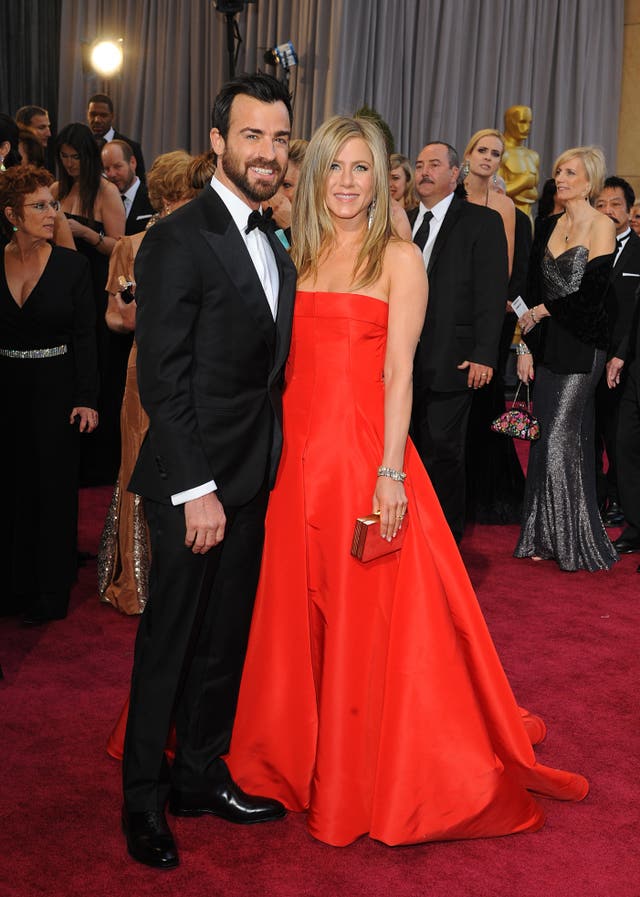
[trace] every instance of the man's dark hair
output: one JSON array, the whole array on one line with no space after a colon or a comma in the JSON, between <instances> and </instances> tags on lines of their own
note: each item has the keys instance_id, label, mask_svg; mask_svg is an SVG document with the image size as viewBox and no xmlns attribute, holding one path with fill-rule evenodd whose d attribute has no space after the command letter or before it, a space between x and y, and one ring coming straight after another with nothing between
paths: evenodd
<instances>
[{"instance_id":1,"label":"man's dark hair","mask_svg":"<svg viewBox=\"0 0 640 897\"><path fill-rule=\"evenodd\" d=\"M37 105L26 105L17 110L15 118L18 124L29 127L34 116L39 115L48 115L47 110Z\"/></svg>"},{"instance_id":2,"label":"man's dark hair","mask_svg":"<svg viewBox=\"0 0 640 897\"><path fill-rule=\"evenodd\" d=\"M629 212L635 201L635 193L631 185L623 178L616 176L610 176L605 179L603 188L617 188L621 189L624 195L627 209Z\"/></svg>"},{"instance_id":3,"label":"man's dark hair","mask_svg":"<svg viewBox=\"0 0 640 897\"><path fill-rule=\"evenodd\" d=\"M374 122L378 127L382 133L385 143L387 153L388 157L395 153L395 141L391 130L389 126L379 113L374 109L365 104L354 113L354 118L364 118Z\"/></svg>"},{"instance_id":4,"label":"man's dark hair","mask_svg":"<svg viewBox=\"0 0 640 897\"><path fill-rule=\"evenodd\" d=\"M109 96L105 94L95 94L88 99L87 107L92 103L102 103L107 105L110 112L113 114L114 110L113 102Z\"/></svg>"},{"instance_id":5,"label":"man's dark hair","mask_svg":"<svg viewBox=\"0 0 640 897\"><path fill-rule=\"evenodd\" d=\"M223 86L215 99L212 111L212 127L217 129L225 141L228 134L231 106L236 96L245 95L266 103L283 102L287 109L290 121L292 120L292 107L291 96L286 86L271 75L262 73L252 74L242 74L232 79Z\"/></svg>"},{"instance_id":6,"label":"man's dark hair","mask_svg":"<svg viewBox=\"0 0 640 897\"><path fill-rule=\"evenodd\" d=\"M447 151L449 166L450 168L455 167L460 167L459 157L456 149L452 145L445 141L440 139L436 139L432 140L427 140L424 146L433 145L440 145L446 147Z\"/></svg>"}]
</instances>

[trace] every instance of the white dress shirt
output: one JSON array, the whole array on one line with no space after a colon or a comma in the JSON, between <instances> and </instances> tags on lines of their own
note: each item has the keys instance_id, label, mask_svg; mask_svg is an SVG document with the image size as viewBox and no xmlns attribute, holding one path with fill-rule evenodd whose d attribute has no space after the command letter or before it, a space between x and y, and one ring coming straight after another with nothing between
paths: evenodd
<instances>
[{"instance_id":1,"label":"white dress shirt","mask_svg":"<svg viewBox=\"0 0 640 897\"><path fill-rule=\"evenodd\" d=\"M246 230L249 216L253 209L213 175L211 186L223 201L242 237L263 287L274 321L276 317L279 289L279 274L273 251L265 234L256 227L247 235ZM212 480L201 485L171 496L172 505L179 505L217 490L216 482Z\"/></svg>"},{"instance_id":2,"label":"white dress shirt","mask_svg":"<svg viewBox=\"0 0 640 897\"><path fill-rule=\"evenodd\" d=\"M140 184L140 179L136 176L132 184L122 195L126 218L128 219L132 206Z\"/></svg>"},{"instance_id":3,"label":"white dress shirt","mask_svg":"<svg viewBox=\"0 0 640 897\"><path fill-rule=\"evenodd\" d=\"M421 200L418 213L412 231L412 237L414 237L421 225L424 217L427 211L431 211L433 216L430 222L429 234L428 239L423 250L423 256L425 268L427 268L435 241L445 216L453 199L454 194L452 193L440 201L429 210Z\"/></svg>"},{"instance_id":4,"label":"white dress shirt","mask_svg":"<svg viewBox=\"0 0 640 897\"><path fill-rule=\"evenodd\" d=\"M629 226L624 232L616 237L616 253L613 265L615 266L621 253L624 248L629 237L631 232L631 228Z\"/></svg>"}]
</instances>

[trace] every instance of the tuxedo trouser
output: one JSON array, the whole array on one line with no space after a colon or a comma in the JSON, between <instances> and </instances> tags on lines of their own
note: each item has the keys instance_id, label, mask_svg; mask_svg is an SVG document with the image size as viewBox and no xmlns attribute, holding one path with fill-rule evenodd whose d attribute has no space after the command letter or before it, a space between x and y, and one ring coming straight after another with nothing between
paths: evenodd
<instances>
[{"instance_id":1,"label":"tuxedo trouser","mask_svg":"<svg viewBox=\"0 0 640 897\"><path fill-rule=\"evenodd\" d=\"M605 501L619 501L619 492L617 482L617 452L616 443L619 409L622 393L624 389L623 382L613 390L607 386L605 370L596 388L595 397L595 442L597 494L599 506L603 505ZM603 468L604 451L606 451L609 466L606 475ZM623 381L627 378L623 374Z\"/></svg>"},{"instance_id":2,"label":"tuxedo trouser","mask_svg":"<svg viewBox=\"0 0 640 897\"><path fill-rule=\"evenodd\" d=\"M640 372L638 363L634 362L628 372L620 399L617 436L617 470L619 494L627 525L623 535L633 539L640 539Z\"/></svg>"},{"instance_id":3,"label":"tuxedo trouser","mask_svg":"<svg viewBox=\"0 0 640 897\"><path fill-rule=\"evenodd\" d=\"M425 388L419 388L414 395L412 419L412 435L421 458L429 476L447 521L456 541L460 543L464 530L466 507L465 449L467 429L474 390L466 389L462 391L440 392Z\"/></svg>"},{"instance_id":4,"label":"tuxedo trouser","mask_svg":"<svg viewBox=\"0 0 640 897\"><path fill-rule=\"evenodd\" d=\"M201 556L184 545L185 529L184 507L145 501L151 541L152 558L148 603L141 617L136 640L123 764L125 806L132 812L163 809L171 786L183 791L203 793L227 770L219 757L228 751L260 568L268 490L264 485L256 497L244 506L224 509L227 520L224 541ZM176 757L170 773L164 753L172 722L176 725Z\"/></svg>"}]
</instances>

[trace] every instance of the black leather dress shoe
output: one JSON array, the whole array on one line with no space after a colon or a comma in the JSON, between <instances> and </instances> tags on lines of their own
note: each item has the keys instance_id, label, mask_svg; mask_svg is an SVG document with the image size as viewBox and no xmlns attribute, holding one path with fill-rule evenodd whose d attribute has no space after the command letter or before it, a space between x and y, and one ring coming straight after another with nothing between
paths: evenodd
<instances>
[{"instance_id":1,"label":"black leather dress shoe","mask_svg":"<svg viewBox=\"0 0 640 897\"><path fill-rule=\"evenodd\" d=\"M212 787L204 794L173 790L170 797L170 811L173 815L193 817L208 814L218 816L233 823L248 824L278 820L286 815L286 808L277 800L247 794L229 777Z\"/></svg>"},{"instance_id":2,"label":"black leather dress shoe","mask_svg":"<svg viewBox=\"0 0 640 897\"><path fill-rule=\"evenodd\" d=\"M605 527L613 527L622 525L624 523L625 519L623 511L620 505L617 502L611 501L608 506L606 512L603 517Z\"/></svg>"},{"instance_id":3,"label":"black leather dress shoe","mask_svg":"<svg viewBox=\"0 0 640 897\"><path fill-rule=\"evenodd\" d=\"M640 550L640 538L634 538L626 536L624 533L617 539L613 543L614 548L621 554L632 553Z\"/></svg>"},{"instance_id":4,"label":"black leather dress shoe","mask_svg":"<svg viewBox=\"0 0 640 897\"><path fill-rule=\"evenodd\" d=\"M164 812L157 811L129 812L123 806L122 815L122 827L126 836L128 852L134 859L143 864L159 869L171 869L177 867L179 863L178 853L173 836L165 818Z\"/></svg>"}]
</instances>

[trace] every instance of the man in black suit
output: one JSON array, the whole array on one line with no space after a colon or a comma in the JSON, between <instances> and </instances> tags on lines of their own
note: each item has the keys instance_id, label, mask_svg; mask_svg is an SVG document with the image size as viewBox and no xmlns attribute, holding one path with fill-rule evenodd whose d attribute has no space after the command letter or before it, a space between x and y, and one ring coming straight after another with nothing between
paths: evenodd
<instances>
[{"instance_id":1,"label":"man in black suit","mask_svg":"<svg viewBox=\"0 0 640 897\"><path fill-rule=\"evenodd\" d=\"M605 180L604 188L596 199L595 207L613 221L616 231L616 255L610 277L612 287L607 292L605 298L609 329L609 341L607 355L607 368L598 385L595 398L596 464L598 498L606 526L617 526L624 522L624 506L620 507L616 457L616 439L621 389L611 390L607 384L607 371L614 377L618 374L624 380L624 375L621 345L627 339L635 305L635 294L640 282L640 238L630 229L629 218L630 210L635 201L635 194L630 184L622 178L611 176ZM605 449L607 454L609 465L606 476L603 467L603 453Z\"/></svg>"},{"instance_id":2,"label":"man in black suit","mask_svg":"<svg viewBox=\"0 0 640 897\"><path fill-rule=\"evenodd\" d=\"M281 393L290 340L296 271L259 206L276 192L286 171L291 113L290 97L284 85L269 75L238 76L223 87L214 104L211 143L217 157L217 173L202 194L148 231L135 260L139 394L151 421L129 488L144 496L152 547L149 602L141 619L136 643L123 766L124 800L123 820L130 854L141 863L168 869L178 865L177 850L163 814L168 795L172 814L183 816L217 815L235 823L261 822L285 815L279 802L246 795L233 781L221 756L228 751L260 564L267 497L275 479L282 446ZM176 724L177 744L174 765L168 770L163 754L172 721Z\"/></svg>"},{"instance_id":3,"label":"man in black suit","mask_svg":"<svg viewBox=\"0 0 640 897\"><path fill-rule=\"evenodd\" d=\"M146 185L141 182L136 173L137 165L137 160L129 144L119 139L115 139L104 145L101 153L104 172L106 178L117 186L124 204L126 217L125 234L130 235L144 231L154 211L150 203Z\"/></svg>"},{"instance_id":4,"label":"man in black suit","mask_svg":"<svg viewBox=\"0 0 640 897\"><path fill-rule=\"evenodd\" d=\"M137 174L141 181L145 181L145 169L144 160L140 144L116 130L113 125L114 115L114 107L111 98L105 94L96 94L89 98L87 110L87 116L88 124L100 149L107 143L115 139L123 140L129 144L137 160Z\"/></svg>"},{"instance_id":5,"label":"man in black suit","mask_svg":"<svg viewBox=\"0 0 640 897\"><path fill-rule=\"evenodd\" d=\"M640 550L640 329L639 325L640 311L640 287L635 295L635 308L627 338L621 345L620 360L624 363L625 375L620 398L616 444L619 491L627 525L620 537L613 544L620 553L628 553ZM620 382L620 368L608 366L607 371L609 387L616 389ZM636 571L640 573L640 565Z\"/></svg>"},{"instance_id":6,"label":"man in black suit","mask_svg":"<svg viewBox=\"0 0 640 897\"><path fill-rule=\"evenodd\" d=\"M454 194L459 173L458 155L453 147L440 140L426 145L418 157L416 165L416 190L421 200L419 208L410 215L414 242L422 248L429 280L429 301L424 327L416 354L414 369L414 405L412 419L412 432L419 452L431 479L454 537L459 542L463 535L465 512L465 439L473 391L490 383L497 360L499 338L504 318L508 279L507 244L502 220L497 212L468 202Z\"/></svg>"}]
</instances>

